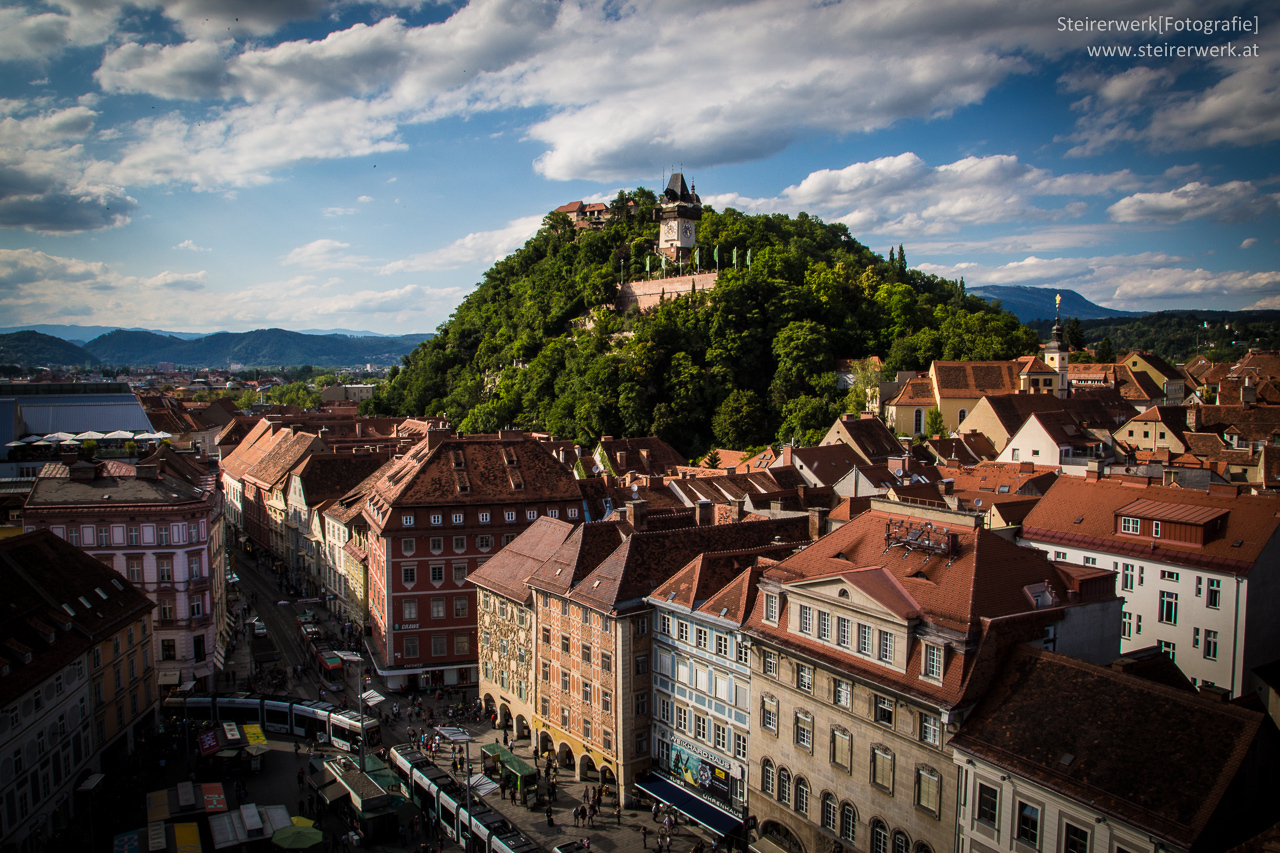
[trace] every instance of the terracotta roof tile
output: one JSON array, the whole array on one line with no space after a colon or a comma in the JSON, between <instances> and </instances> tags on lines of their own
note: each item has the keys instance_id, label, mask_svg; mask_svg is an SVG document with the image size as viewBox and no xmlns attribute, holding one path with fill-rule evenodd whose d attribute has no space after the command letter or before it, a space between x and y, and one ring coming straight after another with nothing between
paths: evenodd
<instances>
[{"instance_id":1,"label":"terracotta roof tile","mask_svg":"<svg viewBox=\"0 0 1280 853\"><path fill-rule=\"evenodd\" d=\"M1000 675L951 741L952 748L978 757L1176 845L1189 849L1198 840L1236 775L1262 723L1262 715L1046 651L1020 646L1013 650Z\"/></svg>"},{"instance_id":2,"label":"terracotta roof tile","mask_svg":"<svg viewBox=\"0 0 1280 853\"><path fill-rule=\"evenodd\" d=\"M527 601L530 591L525 583L542 564L552 557L574 531L574 525L543 515L489 560L468 575L468 581L481 588L489 590L519 602Z\"/></svg>"}]
</instances>

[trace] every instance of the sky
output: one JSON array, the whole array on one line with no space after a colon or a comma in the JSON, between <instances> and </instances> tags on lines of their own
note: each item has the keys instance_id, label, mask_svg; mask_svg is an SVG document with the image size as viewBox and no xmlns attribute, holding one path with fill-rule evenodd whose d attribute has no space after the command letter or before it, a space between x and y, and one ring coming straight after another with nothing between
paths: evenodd
<instances>
[{"instance_id":1,"label":"sky","mask_svg":"<svg viewBox=\"0 0 1280 853\"><path fill-rule=\"evenodd\" d=\"M265 328L366 330L382 334L429 332L445 321L493 262L522 245L552 208L576 200L607 200L626 187L660 188L673 168L692 180L706 204L753 213L802 211L838 223L878 253L903 244L909 265L974 286L998 284L1074 289L1098 304L1131 310L1280 308L1280 15L1274 4L1178 0L1019 0L696 0L476 0L467 4L416 0L52 0L40 4L0 0L0 325L47 323L141 327L193 332Z\"/></svg>"}]
</instances>

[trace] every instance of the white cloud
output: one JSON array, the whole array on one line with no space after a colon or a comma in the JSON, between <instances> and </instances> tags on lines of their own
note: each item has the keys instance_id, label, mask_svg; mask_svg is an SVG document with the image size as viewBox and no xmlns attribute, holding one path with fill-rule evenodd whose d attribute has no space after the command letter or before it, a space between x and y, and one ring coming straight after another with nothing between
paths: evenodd
<instances>
[{"instance_id":1,"label":"white cloud","mask_svg":"<svg viewBox=\"0 0 1280 853\"><path fill-rule=\"evenodd\" d=\"M108 228L126 224L136 203L117 182L93 174L102 164L86 154L83 143L92 130L97 113L83 105L38 112L22 101L6 100L0 110L0 228L13 228L50 233L67 233Z\"/></svg>"},{"instance_id":2,"label":"white cloud","mask_svg":"<svg viewBox=\"0 0 1280 853\"><path fill-rule=\"evenodd\" d=\"M106 322L117 322L120 317L130 317L130 322L140 324L187 310L189 305L178 306L174 299L175 292L182 292L184 300L204 289L207 279L205 271L185 272L165 271L146 277L119 274L105 264L52 255L34 249L0 250L0 316L21 318L21 322L56 322L65 317L97 317Z\"/></svg>"},{"instance_id":3,"label":"white cloud","mask_svg":"<svg viewBox=\"0 0 1280 853\"><path fill-rule=\"evenodd\" d=\"M206 252L211 251L211 249L199 246L192 239L187 239L172 248L179 250L186 250L198 252Z\"/></svg>"},{"instance_id":4,"label":"white cloud","mask_svg":"<svg viewBox=\"0 0 1280 853\"><path fill-rule=\"evenodd\" d=\"M732 207L751 213L807 211L833 217L848 225L855 234L884 233L907 235L934 235L955 232L964 226L1016 221L1077 218L1084 210L1075 202L1046 207L1033 200L1053 197L1092 196L1136 188L1143 183L1128 170L1106 174L1081 173L1058 175L1023 163L1014 155L971 156L943 166L932 167L914 153L908 153L852 164L842 169L814 171L798 184L786 188L778 197L755 199L732 194L705 196L704 200L719 208Z\"/></svg>"},{"instance_id":5,"label":"white cloud","mask_svg":"<svg viewBox=\"0 0 1280 853\"><path fill-rule=\"evenodd\" d=\"M694 4L668 0L619 5L605 0L474 0L440 23L415 27L393 17L332 32L323 38L280 43L232 42L223 30L196 33L184 44L125 43L109 48L96 77L107 92L142 92L162 98L222 100L200 127L178 117L141 124L121 176L138 183L188 182L200 187L263 183L276 170L301 160L356 156L397 146L400 125L497 110L521 110L535 116L525 133L546 146L534 166L549 179L647 177L676 162L689 170L765 157L808 135L861 133L890 126L903 119L935 119L981 101L1001 80L1028 71L1038 57L1055 57L1086 40L1055 32L1039 9L983 0L968 4L869 2L798 4L789 0ZM1173 14L1195 8L1191 0L1137 0L1133 9ZM1154 85L1137 77L1097 87L1113 97L1129 97ZM195 0L165 0L167 15L195 7ZM1087 0L1072 13L1107 12L1104 0ZM296 0L293 17L309 15L309 0ZM596 67L610 73L583 73L584 56ZM218 5L240 9L247 0Z\"/></svg>"},{"instance_id":6,"label":"white cloud","mask_svg":"<svg viewBox=\"0 0 1280 853\"><path fill-rule=\"evenodd\" d=\"M382 266L379 271L384 274L452 269L470 264L489 264L506 256L521 246L538 231L543 217L539 215L514 219L504 228L491 231L471 233L442 248L412 256Z\"/></svg>"},{"instance_id":7,"label":"white cloud","mask_svg":"<svg viewBox=\"0 0 1280 853\"><path fill-rule=\"evenodd\" d=\"M362 195L357 198L357 202L363 204L370 203L374 201L373 197L366 195Z\"/></svg>"},{"instance_id":8,"label":"white cloud","mask_svg":"<svg viewBox=\"0 0 1280 853\"><path fill-rule=\"evenodd\" d=\"M1209 219L1221 222L1237 222L1253 220L1278 211L1278 197L1261 194L1252 183L1245 181L1234 181L1215 186L1196 181L1171 191L1137 193L1121 199L1107 209L1111 219L1120 222L1145 222L1172 224L1198 219Z\"/></svg>"},{"instance_id":9,"label":"white cloud","mask_svg":"<svg viewBox=\"0 0 1280 853\"><path fill-rule=\"evenodd\" d=\"M355 208L327 207L322 209L322 214L327 217L334 217L348 215L353 215L357 212Z\"/></svg>"},{"instance_id":10,"label":"white cloud","mask_svg":"<svg viewBox=\"0 0 1280 853\"><path fill-rule=\"evenodd\" d=\"M1157 252L1089 257L1045 258L1030 256L1021 260L995 266L969 262L952 265L919 264L922 271L952 278L964 276L969 287L984 285L1010 285L1049 286L1074 289L1093 301L1115 308L1151 310L1154 305L1168 305L1182 299L1202 304L1208 296L1246 299L1260 293L1280 292L1280 271L1216 271L1188 267L1188 259Z\"/></svg>"},{"instance_id":11,"label":"white cloud","mask_svg":"<svg viewBox=\"0 0 1280 853\"><path fill-rule=\"evenodd\" d=\"M1237 49L1257 44L1258 56L1198 60L1169 68L1135 67L1114 75L1068 75L1062 79L1067 90L1086 93L1074 106L1082 113L1073 133L1064 138L1077 144L1067 153L1076 156L1093 155L1123 142L1138 143L1158 151L1188 150L1218 146L1247 146L1264 144L1280 140L1280 43L1280 35L1273 29L1257 37L1233 41ZM1177 88L1177 77L1190 71L1195 74L1189 87ZM1200 89L1199 80L1206 70L1216 82Z\"/></svg>"},{"instance_id":12,"label":"white cloud","mask_svg":"<svg viewBox=\"0 0 1280 853\"><path fill-rule=\"evenodd\" d=\"M281 265L294 265L314 270L339 269L360 269L369 266L371 258L349 254L344 251L349 248L350 244L328 239L318 239L290 251L281 261Z\"/></svg>"},{"instance_id":13,"label":"white cloud","mask_svg":"<svg viewBox=\"0 0 1280 853\"><path fill-rule=\"evenodd\" d=\"M1244 249L1248 249L1254 247L1259 242L1258 239L1259 238L1251 237L1243 240L1241 244L1240 243L1240 248Z\"/></svg>"},{"instance_id":14,"label":"white cloud","mask_svg":"<svg viewBox=\"0 0 1280 853\"><path fill-rule=\"evenodd\" d=\"M149 276L124 275L105 264L52 255L32 249L0 250L0 315L21 323L66 322L117 324L123 316L133 325L200 331L278 327L336 326L355 314L383 327L425 328L432 318L450 311L467 291L463 288L430 288L416 283L390 289L352 287L340 279L319 280L309 273L229 290L213 287L207 273L163 271Z\"/></svg>"}]
</instances>

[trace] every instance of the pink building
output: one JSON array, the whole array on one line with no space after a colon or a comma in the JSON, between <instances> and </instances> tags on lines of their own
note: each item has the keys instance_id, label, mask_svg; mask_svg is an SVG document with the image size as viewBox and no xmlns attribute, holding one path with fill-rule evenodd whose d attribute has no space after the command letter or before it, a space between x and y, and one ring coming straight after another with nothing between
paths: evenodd
<instances>
[{"instance_id":1,"label":"pink building","mask_svg":"<svg viewBox=\"0 0 1280 853\"><path fill-rule=\"evenodd\" d=\"M153 640L158 682L162 689L193 681L197 690L214 689L216 672L221 668L229 635L226 601L221 499L211 474L166 447L133 465L112 461L78 461L46 464L25 504L22 523L26 532L45 528L117 571L155 602Z\"/></svg>"}]
</instances>

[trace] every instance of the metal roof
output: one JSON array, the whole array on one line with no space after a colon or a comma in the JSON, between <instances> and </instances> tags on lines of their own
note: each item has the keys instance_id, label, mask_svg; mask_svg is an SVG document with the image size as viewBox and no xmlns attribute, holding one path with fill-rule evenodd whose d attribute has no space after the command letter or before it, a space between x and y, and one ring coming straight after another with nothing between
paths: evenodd
<instances>
[{"instance_id":1,"label":"metal roof","mask_svg":"<svg viewBox=\"0 0 1280 853\"><path fill-rule=\"evenodd\" d=\"M18 405L25 432L45 434L62 431L78 434L90 430L108 432L119 429L134 431L150 431L152 427L141 404L132 394L124 395L88 395L58 399L43 396L37 401L19 401Z\"/></svg>"}]
</instances>

